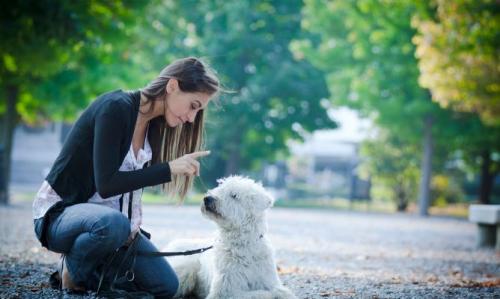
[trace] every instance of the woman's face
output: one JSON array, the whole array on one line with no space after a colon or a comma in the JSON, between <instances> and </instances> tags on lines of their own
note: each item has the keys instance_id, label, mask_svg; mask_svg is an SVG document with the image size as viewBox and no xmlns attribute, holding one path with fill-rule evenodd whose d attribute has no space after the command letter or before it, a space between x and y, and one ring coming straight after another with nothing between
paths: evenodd
<instances>
[{"instance_id":1,"label":"woman's face","mask_svg":"<svg viewBox=\"0 0 500 299\"><path fill-rule=\"evenodd\" d=\"M210 99L210 95L205 93L195 92L194 93L181 91L178 84L178 81L174 79L170 79L166 87L167 93L164 115L167 123L171 128L187 122L193 122L199 110L203 109L207 106Z\"/></svg>"}]
</instances>

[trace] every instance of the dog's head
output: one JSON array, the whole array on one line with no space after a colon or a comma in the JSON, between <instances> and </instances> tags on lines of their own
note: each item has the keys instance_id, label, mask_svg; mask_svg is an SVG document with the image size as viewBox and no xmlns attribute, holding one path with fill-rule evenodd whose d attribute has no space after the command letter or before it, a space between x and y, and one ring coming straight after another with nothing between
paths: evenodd
<instances>
[{"instance_id":1,"label":"dog's head","mask_svg":"<svg viewBox=\"0 0 500 299\"><path fill-rule=\"evenodd\" d=\"M219 185L216 188L209 190L204 198L201 209L203 214L221 226L227 228L237 228L243 225L248 225L249 222L255 221L263 215L265 210L269 208L273 205L274 201L272 197L263 187L260 183L257 183L251 179L239 176L232 176L218 180Z\"/></svg>"}]
</instances>

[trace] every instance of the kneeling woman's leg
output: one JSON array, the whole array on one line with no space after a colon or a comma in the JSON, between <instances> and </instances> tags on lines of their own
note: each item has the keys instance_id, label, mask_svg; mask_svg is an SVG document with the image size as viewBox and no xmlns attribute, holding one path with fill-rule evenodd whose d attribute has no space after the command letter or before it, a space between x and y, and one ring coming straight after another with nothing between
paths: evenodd
<instances>
[{"instance_id":1,"label":"kneeling woman's leg","mask_svg":"<svg viewBox=\"0 0 500 299\"><path fill-rule=\"evenodd\" d=\"M157 298L172 298L175 294L179 285L179 282L176 274L164 257L156 257L140 256L140 255L136 257L135 264L133 268L135 276L134 282L138 288L152 294ZM156 252L159 250L144 235L140 234L137 236L139 240L136 240L137 250L151 252Z\"/></svg>"},{"instance_id":2,"label":"kneeling woman's leg","mask_svg":"<svg viewBox=\"0 0 500 299\"><path fill-rule=\"evenodd\" d=\"M92 273L103 261L103 259L125 243L130 233L130 224L127 218L123 214L118 211L108 207L95 204L84 203L74 205L66 208L49 226L47 233L48 248L53 251L65 254L68 271L73 282L78 285L85 286L87 281Z\"/></svg>"}]
</instances>

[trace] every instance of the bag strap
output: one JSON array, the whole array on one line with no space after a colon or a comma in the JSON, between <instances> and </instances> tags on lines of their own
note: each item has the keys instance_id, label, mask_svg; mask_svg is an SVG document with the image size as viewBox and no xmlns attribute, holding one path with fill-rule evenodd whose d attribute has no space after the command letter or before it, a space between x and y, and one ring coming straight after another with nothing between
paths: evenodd
<instances>
[{"instance_id":1,"label":"bag strap","mask_svg":"<svg viewBox=\"0 0 500 299\"><path fill-rule=\"evenodd\" d=\"M133 191L129 192L128 211L128 218L130 222L132 218L132 209L133 195Z\"/></svg>"},{"instance_id":2,"label":"bag strap","mask_svg":"<svg viewBox=\"0 0 500 299\"><path fill-rule=\"evenodd\" d=\"M120 212L122 212L123 208L123 200L124 194L121 194L120 199L119 197Z\"/></svg>"}]
</instances>

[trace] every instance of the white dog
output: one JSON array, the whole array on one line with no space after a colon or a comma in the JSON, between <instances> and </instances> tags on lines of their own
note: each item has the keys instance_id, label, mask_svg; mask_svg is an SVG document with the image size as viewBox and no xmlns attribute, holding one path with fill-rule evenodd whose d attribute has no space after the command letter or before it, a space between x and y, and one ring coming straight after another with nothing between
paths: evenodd
<instances>
[{"instance_id":1,"label":"white dog","mask_svg":"<svg viewBox=\"0 0 500 299\"><path fill-rule=\"evenodd\" d=\"M237 176L232 176L218 181L219 186L208 192L201 207L202 214L217 224L218 228L216 238L212 241L214 248L202 254L169 258L169 261L178 275L180 284L176 297L195 296L200 298L220 299L241 299L246 298L265 299L296 298L288 289L283 286L278 276L272 247L266 236L267 226L266 217L266 210L273 205L273 199L261 185L248 178ZM165 251L175 251L192 249L206 246L212 242L175 241L166 247Z\"/></svg>"}]
</instances>

